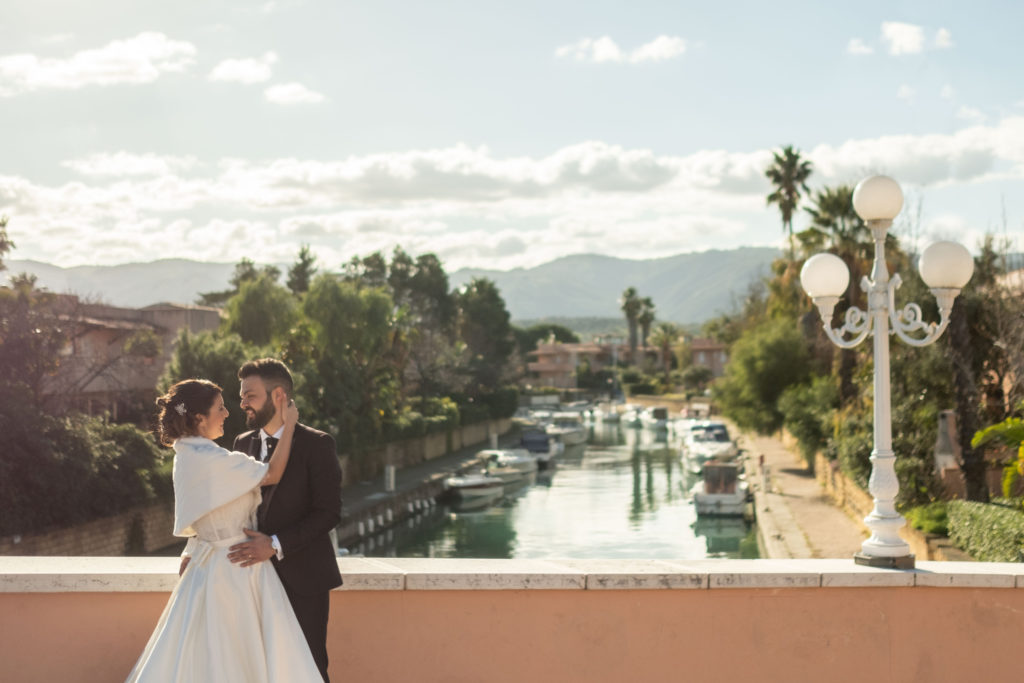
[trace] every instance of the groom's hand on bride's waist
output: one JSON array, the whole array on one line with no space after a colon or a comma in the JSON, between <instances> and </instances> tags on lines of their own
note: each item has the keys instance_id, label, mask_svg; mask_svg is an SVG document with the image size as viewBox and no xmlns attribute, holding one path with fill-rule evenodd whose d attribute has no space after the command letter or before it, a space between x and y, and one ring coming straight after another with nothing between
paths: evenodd
<instances>
[{"instance_id":1,"label":"groom's hand on bride's waist","mask_svg":"<svg viewBox=\"0 0 1024 683\"><path fill-rule=\"evenodd\" d=\"M257 531L249 529L243 529L250 540L230 546L228 557L231 562L240 564L244 568L267 560L274 556L276 552L272 545L271 537Z\"/></svg>"}]
</instances>

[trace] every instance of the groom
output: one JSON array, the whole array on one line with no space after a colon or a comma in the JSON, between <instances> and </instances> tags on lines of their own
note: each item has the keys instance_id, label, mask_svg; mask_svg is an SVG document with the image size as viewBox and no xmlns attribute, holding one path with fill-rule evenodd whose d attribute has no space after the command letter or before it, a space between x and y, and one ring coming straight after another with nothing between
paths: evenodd
<instances>
[{"instance_id":1,"label":"groom","mask_svg":"<svg viewBox=\"0 0 1024 683\"><path fill-rule=\"evenodd\" d=\"M258 531L246 530L249 541L230 547L230 560L245 566L270 559L277 570L324 681L328 681L326 643L330 590L342 584L329 532L339 523L341 516L341 471L332 436L300 424L295 429L289 462L278 485L263 487L261 503L258 510ZM233 450L245 452L263 461L268 459L283 429L283 417L277 413L274 398L280 391L290 398L293 394L293 381L287 366L279 360L267 358L245 363L239 370L241 407L246 413L247 425L253 429L236 437ZM247 554L252 554L253 560L245 560Z\"/></svg>"}]
</instances>

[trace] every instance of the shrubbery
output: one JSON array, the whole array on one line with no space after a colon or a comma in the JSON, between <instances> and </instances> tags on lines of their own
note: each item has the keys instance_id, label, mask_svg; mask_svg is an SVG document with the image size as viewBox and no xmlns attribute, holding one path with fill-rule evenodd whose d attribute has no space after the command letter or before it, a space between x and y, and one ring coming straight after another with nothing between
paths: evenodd
<instances>
[{"instance_id":1,"label":"shrubbery","mask_svg":"<svg viewBox=\"0 0 1024 683\"><path fill-rule=\"evenodd\" d=\"M903 513L911 527L922 531L926 533L947 536L949 524L947 503L943 501L935 501L931 503L910 508Z\"/></svg>"},{"instance_id":2,"label":"shrubbery","mask_svg":"<svg viewBox=\"0 0 1024 683\"><path fill-rule=\"evenodd\" d=\"M0 396L0 433L4 434L5 445L0 465L0 535L20 534L66 526L118 513L128 507L171 497L171 452L160 448L151 436L130 425L109 424L100 418L77 416L60 419L43 415L7 392Z\"/></svg>"},{"instance_id":3,"label":"shrubbery","mask_svg":"<svg viewBox=\"0 0 1024 683\"><path fill-rule=\"evenodd\" d=\"M1022 546L1024 548L1024 514L1019 509L1005 505L973 502L957 500L948 503L949 528L949 536L956 545L977 560L991 562L1020 562Z\"/></svg>"}]
</instances>

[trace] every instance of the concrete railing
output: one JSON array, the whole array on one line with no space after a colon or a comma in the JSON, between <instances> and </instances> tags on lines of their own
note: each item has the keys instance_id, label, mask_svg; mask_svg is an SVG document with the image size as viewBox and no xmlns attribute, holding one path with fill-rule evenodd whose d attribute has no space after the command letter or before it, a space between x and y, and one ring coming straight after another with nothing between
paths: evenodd
<instances>
[{"instance_id":1,"label":"concrete railing","mask_svg":"<svg viewBox=\"0 0 1024 683\"><path fill-rule=\"evenodd\" d=\"M1020 679L1017 651L1024 626L1024 564L922 562L912 572L866 568L847 560L705 560L701 561L364 559L339 559L346 585L332 594L329 648L333 681L588 682L735 681L951 681ZM0 658L3 681L96 683L122 680L142 650L175 583L177 558L0 557Z\"/></svg>"}]
</instances>

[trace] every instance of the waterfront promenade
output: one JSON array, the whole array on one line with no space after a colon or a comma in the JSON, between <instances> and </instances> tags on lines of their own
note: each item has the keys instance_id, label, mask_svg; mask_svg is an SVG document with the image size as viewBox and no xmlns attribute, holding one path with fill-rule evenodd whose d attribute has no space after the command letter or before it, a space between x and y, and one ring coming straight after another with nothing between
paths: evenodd
<instances>
[{"instance_id":1,"label":"waterfront promenade","mask_svg":"<svg viewBox=\"0 0 1024 683\"><path fill-rule=\"evenodd\" d=\"M863 524L832 503L800 455L789 448L776 436L761 436L744 432L741 438L741 446L747 450L752 472L748 475L755 490L757 519L766 557L773 559L850 558L861 549L861 544L868 534ZM757 471L760 454L764 456L764 462L768 471L768 488L764 487L764 477Z\"/></svg>"}]
</instances>

